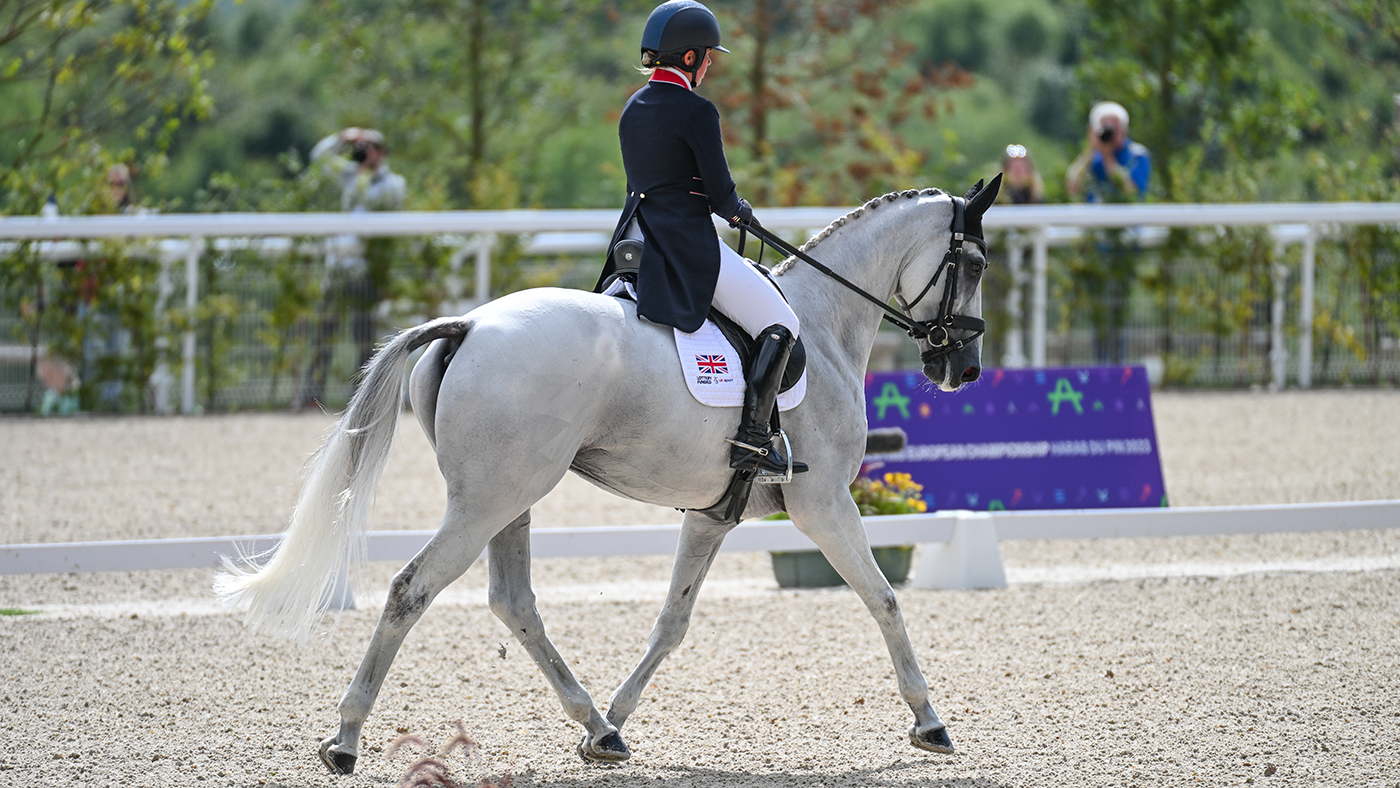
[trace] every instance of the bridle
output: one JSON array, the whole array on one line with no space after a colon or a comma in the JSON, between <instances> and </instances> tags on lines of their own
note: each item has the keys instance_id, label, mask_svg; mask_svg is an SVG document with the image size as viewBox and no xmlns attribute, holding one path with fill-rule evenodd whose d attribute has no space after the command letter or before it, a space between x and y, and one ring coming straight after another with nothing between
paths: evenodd
<instances>
[{"instance_id":1,"label":"bridle","mask_svg":"<svg viewBox=\"0 0 1400 788\"><path fill-rule=\"evenodd\" d=\"M966 199L953 195L952 202L954 212L949 247L930 280L912 302L905 303L901 297L895 296L912 321L912 310L925 296L945 271L947 275L939 308L934 320L918 324L927 332L921 338L910 332L911 337L925 339L931 346L920 354L921 361L926 364L961 349L985 333L986 326L984 319L953 313L953 307L957 300L958 284L958 268L963 263L967 241L971 241L980 248L985 259L988 249L984 238L966 232ZM953 340L950 332L955 329L974 332L962 339Z\"/></svg>"},{"instance_id":2,"label":"bridle","mask_svg":"<svg viewBox=\"0 0 1400 788\"><path fill-rule=\"evenodd\" d=\"M966 198L951 196L953 209L949 246L941 262L928 282L913 301L907 303L897 295L902 311L894 308L841 276L826 266L754 222L742 228L783 252L807 263L880 308L884 319L906 331L912 339L928 341L929 349L921 352L921 360L925 365L961 349L985 333L984 319L953 313L957 297L957 270L964 260L967 242L974 243L986 256L987 246L985 238L966 232ZM920 321L913 317L912 310L930 291L946 270L947 274L937 314L932 320ZM972 335L956 340L951 337L951 330L972 331Z\"/></svg>"}]
</instances>

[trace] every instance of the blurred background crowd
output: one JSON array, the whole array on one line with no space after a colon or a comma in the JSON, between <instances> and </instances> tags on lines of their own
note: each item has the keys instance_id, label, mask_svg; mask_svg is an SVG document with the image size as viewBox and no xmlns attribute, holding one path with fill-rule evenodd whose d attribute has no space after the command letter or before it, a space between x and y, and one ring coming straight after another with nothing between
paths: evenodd
<instances>
[{"instance_id":1,"label":"blurred background crowd","mask_svg":"<svg viewBox=\"0 0 1400 788\"><path fill-rule=\"evenodd\" d=\"M713 0L731 54L699 91L721 108L732 172L754 206L852 205L891 190L933 185L960 192L976 179L1006 171L1005 202L1212 202L1395 200L1400 193L1400 6L1384 0ZM101 0L93 2L10 0L12 22L0 41L0 215L166 212L620 207L626 192L616 129L620 107L638 86L637 41L653 0L460 0L448 3L352 0ZM232 254L206 255L200 313L156 316L154 287L125 248L113 243L54 274L28 263L24 244L0 254L0 343L43 341L69 360L95 359L93 327L105 319L125 331L115 364L132 384L109 407L144 408L141 385L160 352L152 336L161 321L200 325L210 367L200 374L209 407L219 407L219 375L241 375L217 345L255 310L270 371L268 402L316 401L334 363L351 370L393 315L366 318L377 304L397 299L410 316L438 311L452 251L425 239L371 239L338 260L333 252L262 264L255 286ZM1160 301L1202 287L1169 275L1184 246L1147 263L1113 238L1091 238L1063 265L1065 322L1076 301L1117 300L1104 321L1127 320L1135 287ZM1400 317L1400 243L1383 228L1351 246L1377 248L1359 286L1361 318L1322 323L1320 341L1357 358L1376 358ZM1213 306L1222 347L1266 317L1272 247L1245 233L1215 261L1245 278ZM492 292L539 284L575 284L566 273L520 265L520 239L501 239L493 248ZM1169 379L1200 383L1200 359L1174 358L1166 348ZM1255 383L1260 363L1218 379L1211 384ZM99 407L97 376L87 375L81 406ZM1110 343L1093 353L1100 362L1132 360ZM324 349L342 331L354 349L333 358Z\"/></svg>"}]
</instances>

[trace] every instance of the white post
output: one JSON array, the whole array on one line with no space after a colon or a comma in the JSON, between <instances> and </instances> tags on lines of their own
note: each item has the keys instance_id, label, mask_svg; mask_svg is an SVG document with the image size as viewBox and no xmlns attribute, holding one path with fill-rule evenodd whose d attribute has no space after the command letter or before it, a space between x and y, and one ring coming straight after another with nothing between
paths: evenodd
<instances>
[{"instance_id":1,"label":"white post","mask_svg":"<svg viewBox=\"0 0 1400 788\"><path fill-rule=\"evenodd\" d=\"M182 393L181 412L185 414L196 413L195 388L196 344L195 315L198 303L199 261L204 244L204 237L195 235L189 238L186 254L186 307L188 327L183 336L182 359Z\"/></svg>"},{"instance_id":2,"label":"white post","mask_svg":"<svg viewBox=\"0 0 1400 788\"><path fill-rule=\"evenodd\" d=\"M1273 265L1274 281L1274 296L1271 313L1271 342L1270 359L1272 363L1272 376L1271 387L1275 390L1282 390L1286 385L1286 367L1288 354L1285 345L1284 323L1286 290L1288 267L1280 262Z\"/></svg>"},{"instance_id":3,"label":"white post","mask_svg":"<svg viewBox=\"0 0 1400 788\"><path fill-rule=\"evenodd\" d=\"M173 379L170 369L168 354L171 344L169 333L170 325L167 312L170 297L174 291L174 286L171 280L171 261L162 254L160 261L160 268L158 278L158 294L155 306L159 333L154 342L158 360L149 382L153 390L154 398L154 409L156 413L165 414L170 411L170 392Z\"/></svg>"},{"instance_id":4,"label":"white post","mask_svg":"<svg viewBox=\"0 0 1400 788\"><path fill-rule=\"evenodd\" d=\"M1317 233L1317 226L1309 222L1302 252L1299 334L1298 387L1305 389L1310 388L1311 382L1315 285L1315 264Z\"/></svg>"},{"instance_id":5,"label":"white post","mask_svg":"<svg viewBox=\"0 0 1400 788\"><path fill-rule=\"evenodd\" d=\"M1033 280L1031 362L1032 367L1041 368L1045 367L1047 362L1048 262L1048 236L1047 227L1035 227L1033 253Z\"/></svg>"},{"instance_id":6,"label":"white post","mask_svg":"<svg viewBox=\"0 0 1400 788\"><path fill-rule=\"evenodd\" d=\"M923 545L911 584L916 588L941 589L1004 588L1007 584L994 518L987 512L958 511L951 539L946 543L932 543Z\"/></svg>"},{"instance_id":7,"label":"white post","mask_svg":"<svg viewBox=\"0 0 1400 788\"><path fill-rule=\"evenodd\" d=\"M476 252L475 290L476 306L484 305L490 298L491 264L490 260L495 241L495 235L491 233L485 233L479 236Z\"/></svg>"},{"instance_id":8,"label":"white post","mask_svg":"<svg viewBox=\"0 0 1400 788\"><path fill-rule=\"evenodd\" d=\"M1008 267L1010 275L1010 286L1007 293L1006 304L1009 320L1006 348L1002 362L1003 366L1009 368L1021 368L1026 366L1023 342L1025 327L1022 293L1025 277L1023 269L1025 242L1023 236L1018 232L1013 231L1007 234L1008 251Z\"/></svg>"}]
</instances>

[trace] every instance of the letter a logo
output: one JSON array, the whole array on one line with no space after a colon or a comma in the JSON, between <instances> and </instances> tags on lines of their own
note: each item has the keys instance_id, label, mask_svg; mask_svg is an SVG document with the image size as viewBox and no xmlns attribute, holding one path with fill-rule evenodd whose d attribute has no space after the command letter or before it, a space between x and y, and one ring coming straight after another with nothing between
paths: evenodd
<instances>
[{"instance_id":1,"label":"letter a logo","mask_svg":"<svg viewBox=\"0 0 1400 788\"><path fill-rule=\"evenodd\" d=\"M885 383L880 395L873 401L877 408L877 420L885 420L887 409L892 406L897 407L901 414L903 419L908 420L910 416L908 408L910 398L902 395L897 384L893 382Z\"/></svg>"},{"instance_id":2,"label":"letter a logo","mask_svg":"<svg viewBox=\"0 0 1400 788\"><path fill-rule=\"evenodd\" d=\"M1068 378L1057 378L1055 390L1047 395L1047 399L1052 403L1052 415L1057 415L1061 405L1064 401L1068 400L1078 414L1083 414L1084 410L1081 403L1084 394L1073 389Z\"/></svg>"}]
</instances>

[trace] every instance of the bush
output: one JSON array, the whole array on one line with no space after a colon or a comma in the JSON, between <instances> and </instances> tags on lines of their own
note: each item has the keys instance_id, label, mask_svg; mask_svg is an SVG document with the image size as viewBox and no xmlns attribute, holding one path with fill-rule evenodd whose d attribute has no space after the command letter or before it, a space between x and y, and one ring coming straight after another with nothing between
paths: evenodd
<instances>
[{"instance_id":1,"label":"bush","mask_svg":"<svg viewBox=\"0 0 1400 788\"><path fill-rule=\"evenodd\" d=\"M867 477L859 477L849 488L862 516L922 513L927 512L927 503L922 497L923 486L913 481L909 473L885 473L882 480L872 480Z\"/></svg>"}]
</instances>

